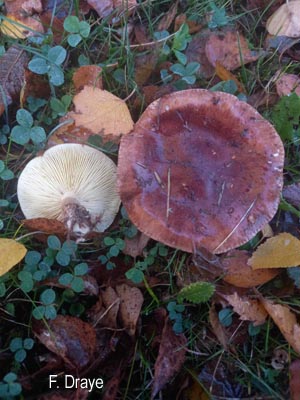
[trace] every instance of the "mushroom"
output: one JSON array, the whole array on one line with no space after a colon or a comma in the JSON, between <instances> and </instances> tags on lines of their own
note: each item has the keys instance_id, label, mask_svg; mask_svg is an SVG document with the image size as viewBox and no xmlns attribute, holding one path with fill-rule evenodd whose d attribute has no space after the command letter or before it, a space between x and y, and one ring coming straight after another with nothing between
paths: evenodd
<instances>
[{"instance_id":1,"label":"mushroom","mask_svg":"<svg viewBox=\"0 0 300 400\"><path fill-rule=\"evenodd\" d=\"M137 122L133 131L122 138L119 152L118 171L118 186L121 199L130 219L142 232L156 240L173 247L192 252L197 248L203 247L216 254L238 247L252 238L274 215L278 207L283 181L284 148L280 138L273 126L262 117L254 108L230 94L199 89L191 89L166 95L150 104Z\"/></svg>"},{"instance_id":2,"label":"mushroom","mask_svg":"<svg viewBox=\"0 0 300 400\"><path fill-rule=\"evenodd\" d=\"M82 240L90 231L102 232L112 223L120 205L120 200L116 186L116 165L111 159L101 152L86 145L76 144L61 144L48 149L44 154L31 160L26 166L19 177L17 191L21 209L27 219L43 217L50 219L57 219L65 224L70 235Z\"/></svg>"}]
</instances>

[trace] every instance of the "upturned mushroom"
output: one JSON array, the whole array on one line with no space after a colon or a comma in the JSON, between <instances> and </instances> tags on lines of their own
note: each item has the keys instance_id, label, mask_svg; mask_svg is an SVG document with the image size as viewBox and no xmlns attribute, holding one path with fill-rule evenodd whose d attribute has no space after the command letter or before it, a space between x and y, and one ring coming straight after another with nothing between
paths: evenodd
<instances>
[{"instance_id":1,"label":"upturned mushroom","mask_svg":"<svg viewBox=\"0 0 300 400\"><path fill-rule=\"evenodd\" d=\"M117 192L116 181L116 165L111 159L101 152L86 145L76 144L61 144L48 149L44 154L31 160L26 166L19 177L17 191L21 209L27 219L43 217L50 219L56 219L64 223L70 235L80 240L93 231L102 232L112 223L120 205L120 198Z\"/></svg>"},{"instance_id":2,"label":"upturned mushroom","mask_svg":"<svg viewBox=\"0 0 300 400\"><path fill-rule=\"evenodd\" d=\"M274 215L278 207L283 181L284 148L280 138L273 126L248 104L229 94L199 89L192 89L170 94L155 101L145 110L132 132L122 138L119 152L118 171L118 185L121 198L131 220L145 234L167 245L190 252L199 246L213 253L218 254L239 246L251 239Z\"/></svg>"}]
</instances>

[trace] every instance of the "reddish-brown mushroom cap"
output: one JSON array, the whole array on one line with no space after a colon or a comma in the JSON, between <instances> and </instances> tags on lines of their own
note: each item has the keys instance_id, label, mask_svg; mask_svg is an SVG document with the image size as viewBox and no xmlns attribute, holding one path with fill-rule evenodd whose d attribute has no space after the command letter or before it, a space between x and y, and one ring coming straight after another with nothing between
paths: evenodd
<instances>
[{"instance_id":1,"label":"reddish-brown mushroom cap","mask_svg":"<svg viewBox=\"0 0 300 400\"><path fill-rule=\"evenodd\" d=\"M278 206L283 180L282 174L284 158L284 149L280 138L272 125L268 122L252 107L229 94L199 89L193 89L170 94L155 101L145 111L135 126L133 132L122 137L119 153L118 172L118 185L121 198L131 220L142 232L160 242L190 252L197 246L202 246L214 253L221 253L241 245L249 240L274 216Z\"/></svg>"}]
</instances>

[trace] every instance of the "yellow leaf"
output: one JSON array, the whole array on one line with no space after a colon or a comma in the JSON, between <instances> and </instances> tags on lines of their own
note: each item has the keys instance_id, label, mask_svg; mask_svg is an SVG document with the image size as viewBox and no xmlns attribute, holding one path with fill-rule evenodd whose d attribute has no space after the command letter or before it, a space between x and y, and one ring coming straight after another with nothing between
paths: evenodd
<instances>
[{"instance_id":1,"label":"yellow leaf","mask_svg":"<svg viewBox=\"0 0 300 400\"><path fill-rule=\"evenodd\" d=\"M8 36L15 39L19 38L20 39L24 39L26 36L26 32L28 31L22 22L18 20L18 19L11 15L7 15L6 19L1 23L0 28L2 34L6 36Z\"/></svg>"},{"instance_id":2,"label":"yellow leaf","mask_svg":"<svg viewBox=\"0 0 300 400\"><path fill-rule=\"evenodd\" d=\"M267 20L266 27L267 31L272 35L284 36L291 37L300 37L300 15L299 11L300 7L300 1L290 1L278 8L274 14Z\"/></svg>"},{"instance_id":3,"label":"yellow leaf","mask_svg":"<svg viewBox=\"0 0 300 400\"><path fill-rule=\"evenodd\" d=\"M74 98L73 101L75 105L75 112L70 112L67 116L74 119L76 127L80 126L96 134L100 134L105 137L110 137L111 139L120 138L121 135L129 133L133 127L133 122L126 103L121 99L110 93L110 92L89 86L85 86L83 90L78 93Z\"/></svg>"},{"instance_id":4,"label":"yellow leaf","mask_svg":"<svg viewBox=\"0 0 300 400\"><path fill-rule=\"evenodd\" d=\"M14 266L23 259L27 251L24 245L19 243L12 239L0 238L0 276L4 275L7 272Z\"/></svg>"},{"instance_id":5,"label":"yellow leaf","mask_svg":"<svg viewBox=\"0 0 300 400\"><path fill-rule=\"evenodd\" d=\"M300 264L300 240L288 233L282 233L278 235L268 239L261 245L258 248L253 254L251 258L249 259L248 264L252 266L253 269L266 268L284 268L296 266Z\"/></svg>"}]
</instances>

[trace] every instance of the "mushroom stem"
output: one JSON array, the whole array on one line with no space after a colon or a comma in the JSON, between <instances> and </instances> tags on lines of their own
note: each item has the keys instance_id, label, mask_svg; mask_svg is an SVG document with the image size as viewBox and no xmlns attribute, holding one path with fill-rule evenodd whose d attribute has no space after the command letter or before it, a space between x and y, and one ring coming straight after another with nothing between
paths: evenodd
<instances>
[{"instance_id":1,"label":"mushroom stem","mask_svg":"<svg viewBox=\"0 0 300 400\"><path fill-rule=\"evenodd\" d=\"M62 209L61 220L65 225L68 231L68 236L77 236L77 241L81 241L86 235L92 231L95 225L92 221L90 213L74 199L69 198L64 201Z\"/></svg>"}]
</instances>

